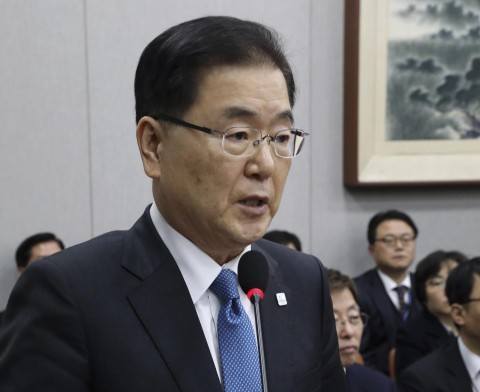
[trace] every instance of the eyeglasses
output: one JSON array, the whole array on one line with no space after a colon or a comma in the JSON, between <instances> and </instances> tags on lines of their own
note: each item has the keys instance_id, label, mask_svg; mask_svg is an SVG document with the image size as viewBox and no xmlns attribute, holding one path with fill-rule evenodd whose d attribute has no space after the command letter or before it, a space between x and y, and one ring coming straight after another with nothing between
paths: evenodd
<instances>
[{"instance_id":1,"label":"eyeglasses","mask_svg":"<svg viewBox=\"0 0 480 392\"><path fill-rule=\"evenodd\" d=\"M431 287L445 287L446 283L446 280L441 278L433 278L431 279L426 281L426 284Z\"/></svg>"},{"instance_id":2,"label":"eyeglasses","mask_svg":"<svg viewBox=\"0 0 480 392\"><path fill-rule=\"evenodd\" d=\"M466 301L462 302L462 304L465 304L473 302L480 302L480 298L471 298Z\"/></svg>"},{"instance_id":3,"label":"eyeglasses","mask_svg":"<svg viewBox=\"0 0 480 392\"><path fill-rule=\"evenodd\" d=\"M344 326L347 322L352 326L355 327L366 326L366 325L368 321L369 317L366 313L361 312L357 314L352 314L348 315L346 319L343 319L343 320L336 316L335 317L336 328L339 329Z\"/></svg>"},{"instance_id":4,"label":"eyeglasses","mask_svg":"<svg viewBox=\"0 0 480 392\"><path fill-rule=\"evenodd\" d=\"M282 158L292 158L296 156L301 152L305 139L309 134L300 129L292 128L285 129L277 131L274 136L268 135L263 136L261 131L255 128L245 127L231 127L224 131L219 131L205 127L199 126L165 114L159 114L155 119L161 119L174 124L207 133L212 135L217 134L222 136L222 147L225 153L235 156L249 156L254 154L262 141L266 140L268 144L273 145L276 155Z\"/></svg>"},{"instance_id":5,"label":"eyeglasses","mask_svg":"<svg viewBox=\"0 0 480 392\"><path fill-rule=\"evenodd\" d=\"M397 237L398 236L388 235L382 238L376 239L375 238L375 242L380 242L384 243L387 247L395 247L398 241L400 242L402 246L408 246L412 245L416 238L414 235L404 235Z\"/></svg>"}]
</instances>

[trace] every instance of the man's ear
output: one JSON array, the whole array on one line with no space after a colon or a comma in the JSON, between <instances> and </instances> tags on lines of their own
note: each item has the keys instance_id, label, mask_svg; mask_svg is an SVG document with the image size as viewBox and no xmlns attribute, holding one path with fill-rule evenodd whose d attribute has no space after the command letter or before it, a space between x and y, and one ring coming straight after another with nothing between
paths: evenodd
<instances>
[{"instance_id":1,"label":"man's ear","mask_svg":"<svg viewBox=\"0 0 480 392\"><path fill-rule=\"evenodd\" d=\"M455 324L462 326L465 324L465 315L466 311L464 307L464 306L455 303L451 305L451 316Z\"/></svg>"},{"instance_id":2,"label":"man's ear","mask_svg":"<svg viewBox=\"0 0 480 392\"><path fill-rule=\"evenodd\" d=\"M137 125L136 134L137 142L141 156L145 173L152 179L157 179L160 177L161 169L161 153L161 144L163 140L163 136L165 131L161 126L161 124L153 118L148 116L144 116L139 121Z\"/></svg>"}]
</instances>

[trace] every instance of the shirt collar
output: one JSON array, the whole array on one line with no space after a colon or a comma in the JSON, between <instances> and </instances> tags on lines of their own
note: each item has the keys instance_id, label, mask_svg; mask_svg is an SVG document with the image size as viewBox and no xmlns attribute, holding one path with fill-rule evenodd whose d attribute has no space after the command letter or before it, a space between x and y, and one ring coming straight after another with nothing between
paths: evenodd
<instances>
[{"instance_id":1,"label":"shirt collar","mask_svg":"<svg viewBox=\"0 0 480 392\"><path fill-rule=\"evenodd\" d=\"M460 353L466 368L470 376L471 380L475 380L475 378L480 371L480 356L471 351L464 343L460 336L457 340Z\"/></svg>"},{"instance_id":2,"label":"shirt collar","mask_svg":"<svg viewBox=\"0 0 480 392\"><path fill-rule=\"evenodd\" d=\"M185 281L193 302L195 305L200 298L209 288L220 272L222 268L227 268L232 270L237 274L239 260L243 254L252 248L249 244L239 255L222 266L217 263L196 245L181 234L168 224L159 211L154 202L150 209L150 215L155 228L175 260Z\"/></svg>"},{"instance_id":3,"label":"shirt collar","mask_svg":"<svg viewBox=\"0 0 480 392\"><path fill-rule=\"evenodd\" d=\"M389 292L393 290L397 287L402 285L407 287L410 291L411 286L411 282L410 273L407 273L407 274L403 281L399 283L397 283L387 275L377 268L377 272L387 292Z\"/></svg>"}]
</instances>

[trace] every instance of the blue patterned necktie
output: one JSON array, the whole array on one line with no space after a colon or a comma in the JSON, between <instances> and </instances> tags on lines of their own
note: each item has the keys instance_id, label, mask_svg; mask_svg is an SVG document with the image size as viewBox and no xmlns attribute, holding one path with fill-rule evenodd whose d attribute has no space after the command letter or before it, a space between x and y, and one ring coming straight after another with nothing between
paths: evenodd
<instances>
[{"instance_id":1,"label":"blue patterned necktie","mask_svg":"<svg viewBox=\"0 0 480 392\"><path fill-rule=\"evenodd\" d=\"M218 316L217 328L224 387L224 392L261 392L262 388L258 352L255 336L250 320L240 301L235 271L227 269L222 270L210 287L214 294L219 298L221 305Z\"/></svg>"}]
</instances>

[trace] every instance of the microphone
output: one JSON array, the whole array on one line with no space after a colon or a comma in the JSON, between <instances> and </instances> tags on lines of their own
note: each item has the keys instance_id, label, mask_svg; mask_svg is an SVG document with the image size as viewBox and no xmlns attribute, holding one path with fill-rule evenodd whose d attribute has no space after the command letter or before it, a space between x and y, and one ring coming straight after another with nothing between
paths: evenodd
<instances>
[{"instance_id":1,"label":"microphone","mask_svg":"<svg viewBox=\"0 0 480 392\"><path fill-rule=\"evenodd\" d=\"M259 303L264 297L265 290L268 284L269 273L269 269L267 261L265 257L262 253L253 250L245 253L240 259L238 267L238 277L240 286L254 306L257 337L263 392L268 392L265 359L264 354Z\"/></svg>"}]
</instances>

